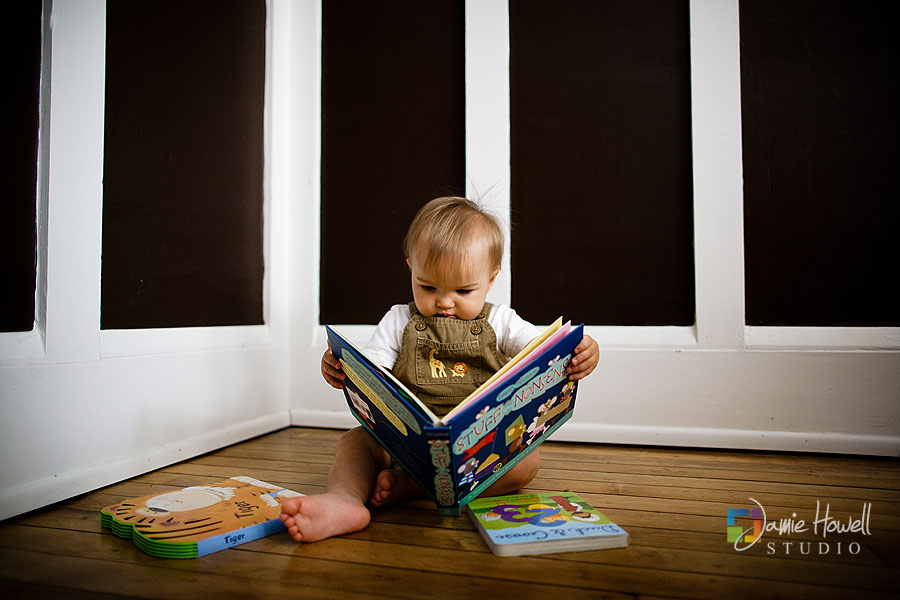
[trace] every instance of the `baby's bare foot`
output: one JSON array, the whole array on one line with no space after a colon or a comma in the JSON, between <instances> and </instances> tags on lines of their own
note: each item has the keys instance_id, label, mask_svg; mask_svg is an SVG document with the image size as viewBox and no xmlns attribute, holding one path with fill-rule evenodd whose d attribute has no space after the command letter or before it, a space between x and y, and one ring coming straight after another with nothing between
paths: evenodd
<instances>
[{"instance_id":1,"label":"baby's bare foot","mask_svg":"<svg viewBox=\"0 0 900 600\"><path fill-rule=\"evenodd\" d=\"M416 482L405 471L398 469L385 469L378 474L370 503L374 506L379 507L393 504L412 497L422 496L423 492Z\"/></svg>"},{"instance_id":2,"label":"baby's bare foot","mask_svg":"<svg viewBox=\"0 0 900 600\"><path fill-rule=\"evenodd\" d=\"M324 493L326 494L289 498L283 502L280 518L287 528L290 535L298 542L312 542L364 529L370 521L370 514L366 507L350 496L336 493Z\"/></svg>"}]
</instances>

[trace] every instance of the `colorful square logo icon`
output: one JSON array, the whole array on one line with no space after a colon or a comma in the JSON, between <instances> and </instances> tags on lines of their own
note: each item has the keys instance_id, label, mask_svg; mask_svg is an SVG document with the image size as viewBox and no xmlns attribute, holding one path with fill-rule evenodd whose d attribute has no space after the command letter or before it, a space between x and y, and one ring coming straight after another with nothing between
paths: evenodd
<instances>
[{"instance_id":1,"label":"colorful square logo icon","mask_svg":"<svg viewBox=\"0 0 900 600\"><path fill-rule=\"evenodd\" d=\"M761 508L729 508L727 511L727 542L736 544L740 543L751 544L755 542L761 537L762 533L763 514ZM744 519L752 519L752 528L746 527L737 520L739 517L745 525Z\"/></svg>"}]
</instances>

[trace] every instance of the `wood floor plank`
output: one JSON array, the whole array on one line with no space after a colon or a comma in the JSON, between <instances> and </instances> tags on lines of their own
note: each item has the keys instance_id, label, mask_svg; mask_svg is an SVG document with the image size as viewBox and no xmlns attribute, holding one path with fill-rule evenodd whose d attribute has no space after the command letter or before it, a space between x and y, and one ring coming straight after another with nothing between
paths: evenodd
<instances>
[{"instance_id":1,"label":"wood floor plank","mask_svg":"<svg viewBox=\"0 0 900 600\"><path fill-rule=\"evenodd\" d=\"M896 457L856 457L840 455L809 455L786 453L696 450L576 444L555 441L546 449L550 454L574 461L580 461L630 464L674 463L711 468L753 469L760 464L764 464L779 472L790 472L808 470L879 472L896 479L900 465Z\"/></svg>"},{"instance_id":2,"label":"wood floor plank","mask_svg":"<svg viewBox=\"0 0 900 600\"><path fill-rule=\"evenodd\" d=\"M641 474L675 477L706 478L712 480L788 483L804 483L820 485L836 485L877 489L900 490L900 481L874 474L866 474L859 472L845 472L827 473L810 470L780 471L767 469L765 464L755 465L753 469L746 469L738 471L720 467L716 468L701 467L678 464L639 462L625 464L592 460L576 459L541 451L542 464L550 468L554 468L595 472Z\"/></svg>"},{"instance_id":3,"label":"wood floor plank","mask_svg":"<svg viewBox=\"0 0 900 600\"><path fill-rule=\"evenodd\" d=\"M36 599L49 598L56 600L122 600L131 596L116 595L83 590L78 590L50 585L35 584L16 581L0 581L0 589L4 594L4 598L32 598Z\"/></svg>"},{"instance_id":4,"label":"wood floor plank","mask_svg":"<svg viewBox=\"0 0 900 600\"><path fill-rule=\"evenodd\" d=\"M724 493L735 492L789 496L802 500L806 498L818 498L845 499L853 501L886 501L890 514L900 514L900 492L892 490L817 484L807 484L714 479L695 477L596 472L553 468L544 461L540 473L541 478L565 480L575 482L588 481L607 484L617 491L630 485L645 486L668 493L706 493L719 491Z\"/></svg>"},{"instance_id":5,"label":"wood floor plank","mask_svg":"<svg viewBox=\"0 0 900 600\"><path fill-rule=\"evenodd\" d=\"M701 461L705 463L712 462L726 463L757 462L774 465L804 465L810 467L839 464L848 469L872 469L887 468L894 470L900 468L897 457L865 457L843 454L833 454L740 450L723 450L624 445L594 444L553 441L553 450L563 453L598 455L608 458L616 456L626 461L634 461L646 457L658 458L663 457L667 460L682 462Z\"/></svg>"},{"instance_id":6,"label":"wood floor plank","mask_svg":"<svg viewBox=\"0 0 900 600\"><path fill-rule=\"evenodd\" d=\"M226 466L232 468L246 468L250 469L263 468L274 471L284 471L294 473L327 474L331 463L332 455L327 455L324 460L313 462L306 459L304 455L299 454L294 460L272 460L262 461L258 459L233 456L213 455L200 457L190 462L192 464L214 466Z\"/></svg>"}]
</instances>

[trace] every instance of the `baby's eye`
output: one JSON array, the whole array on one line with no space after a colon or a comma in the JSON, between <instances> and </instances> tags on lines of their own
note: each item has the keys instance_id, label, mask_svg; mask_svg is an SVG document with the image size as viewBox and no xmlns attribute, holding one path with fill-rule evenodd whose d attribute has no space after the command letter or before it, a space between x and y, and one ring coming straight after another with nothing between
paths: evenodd
<instances>
[{"instance_id":1,"label":"baby's eye","mask_svg":"<svg viewBox=\"0 0 900 600\"><path fill-rule=\"evenodd\" d=\"M425 291L431 292L435 291L436 288L434 286L426 285L421 285L421 288Z\"/></svg>"},{"instance_id":2,"label":"baby's eye","mask_svg":"<svg viewBox=\"0 0 900 600\"><path fill-rule=\"evenodd\" d=\"M465 289L460 289L456 290L456 292L461 295L467 295L473 292L475 290Z\"/></svg>"}]
</instances>

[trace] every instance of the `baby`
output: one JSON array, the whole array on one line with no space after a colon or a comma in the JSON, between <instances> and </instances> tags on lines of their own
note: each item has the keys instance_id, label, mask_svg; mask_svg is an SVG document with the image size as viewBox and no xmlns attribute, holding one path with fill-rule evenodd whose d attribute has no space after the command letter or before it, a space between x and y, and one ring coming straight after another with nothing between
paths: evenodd
<instances>
[{"instance_id":1,"label":"baby","mask_svg":"<svg viewBox=\"0 0 900 600\"><path fill-rule=\"evenodd\" d=\"M484 301L499 272L503 249L503 230L495 218L470 200L452 197L433 199L417 213L403 242L411 277L414 302L392 307L380 322L364 352L387 368L438 416L445 415L540 333L505 304L496 306ZM281 518L294 540L310 542L364 529L371 519L367 504L378 507L426 494L408 474L392 465L391 457L361 426L344 434L338 442L324 494L287 499L282 505ZM531 482L540 467L539 450L534 450L486 489L483 495L494 496L517 490ZM598 364L599 350L596 341L586 334L575 350L568 372L571 380L578 380L590 374ZM327 383L342 390L345 374L329 348L322 357L321 371ZM452 375L441 371L452 365Z\"/></svg>"}]
</instances>

